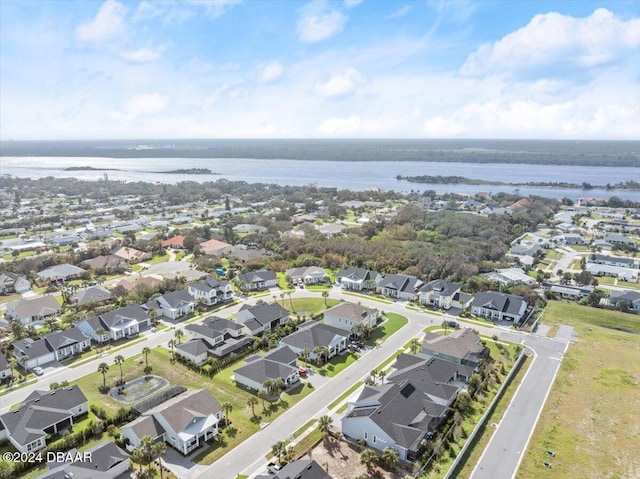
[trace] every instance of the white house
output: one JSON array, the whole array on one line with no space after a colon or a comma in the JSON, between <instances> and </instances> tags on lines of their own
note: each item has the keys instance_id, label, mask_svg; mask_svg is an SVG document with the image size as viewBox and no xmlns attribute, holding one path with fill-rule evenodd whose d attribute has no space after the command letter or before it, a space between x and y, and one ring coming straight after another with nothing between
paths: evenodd
<instances>
[{"instance_id":1,"label":"white house","mask_svg":"<svg viewBox=\"0 0 640 479\"><path fill-rule=\"evenodd\" d=\"M63 331L55 331L50 333L38 340L27 338L16 341L12 343L15 359L27 369L31 369L37 366L41 366L50 362L59 361L71 357L91 348L91 339L82 333L78 327L73 327Z\"/></svg>"},{"instance_id":2,"label":"white house","mask_svg":"<svg viewBox=\"0 0 640 479\"><path fill-rule=\"evenodd\" d=\"M298 356L304 349L309 351L309 360L314 361L318 359L318 354L314 351L317 348L326 348L329 358L346 350L349 333L342 329L313 321L308 321L300 325L298 330L285 337L280 340L280 345L290 347Z\"/></svg>"},{"instance_id":3,"label":"white house","mask_svg":"<svg viewBox=\"0 0 640 479\"><path fill-rule=\"evenodd\" d=\"M178 290L165 293L165 294L149 301L146 306L160 312L162 316L174 320L194 312L198 302L196 299L185 290Z\"/></svg>"},{"instance_id":4,"label":"white house","mask_svg":"<svg viewBox=\"0 0 640 479\"><path fill-rule=\"evenodd\" d=\"M400 299L411 301L415 300L418 290L424 283L419 279L414 276L402 274L387 274L382 278L377 287L377 291L386 296L391 298Z\"/></svg>"},{"instance_id":5,"label":"white house","mask_svg":"<svg viewBox=\"0 0 640 479\"><path fill-rule=\"evenodd\" d=\"M290 269L286 271L286 275L293 281L301 281L307 284L314 284L323 283L329 281L329 276L323 268L312 266L310 267L302 267Z\"/></svg>"},{"instance_id":6,"label":"white house","mask_svg":"<svg viewBox=\"0 0 640 479\"><path fill-rule=\"evenodd\" d=\"M187 290L190 295L197 300L202 299L209 306L217 304L220 302L232 299L233 293L231 285L226 281L220 281L210 277L209 277L200 282L188 285Z\"/></svg>"},{"instance_id":7,"label":"white house","mask_svg":"<svg viewBox=\"0 0 640 479\"><path fill-rule=\"evenodd\" d=\"M150 317L147 311L139 305L132 305L104 313L98 316L79 321L76 326L85 334L95 341L100 343L110 339L114 341L120 339L138 334L140 330L150 325ZM105 330L102 335L98 334L100 329Z\"/></svg>"},{"instance_id":8,"label":"white house","mask_svg":"<svg viewBox=\"0 0 640 479\"><path fill-rule=\"evenodd\" d=\"M6 303L6 315L12 319L19 321L24 325L28 325L34 323L43 321L45 318L57 316L61 312L61 307L55 297L50 295L46 295L28 299L24 298Z\"/></svg>"},{"instance_id":9,"label":"white house","mask_svg":"<svg viewBox=\"0 0 640 479\"><path fill-rule=\"evenodd\" d=\"M277 286L277 280L276 273L272 271L262 270L237 275L235 281L243 288L248 291L253 291L265 289Z\"/></svg>"},{"instance_id":10,"label":"white house","mask_svg":"<svg viewBox=\"0 0 640 479\"><path fill-rule=\"evenodd\" d=\"M372 328L376 326L379 313L378 310L347 302L343 302L325 311L324 316L324 324L348 331L352 331L356 325L365 324Z\"/></svg>"},{"instance_id":11,"label":"white house","mask_svg":"<svg viewBox=\"0 0 640 479\"><path fill-rule=\"evenodd\" d=\"M31 283L24 276L16 274L9 272L0 274L0 293L6 294L9 293L23 293L29 291L31 288Z\"/></svg>"},{"instance_id":12,"label":"white house","mask_svg":"<svg viewBox=\"0 0 640 479\"><path fill-rule=\"evenodd\" d=\"M380 274L366 269L358 268L346 268L339 271L336 277L336 283L340 285L342 289L358 291L369 290L374 290L382 278Z\"/></svg>"},{"instance_id":13,"label":"white house","mask_svg":"<svg viewBox=\"0 0 640 479\"><path fill-rule=\"evenodd\" d=\"M454 298L460 291L460 286L441 279L437 279L425 284L419 288L419 294L420 302L424 304L429 305L448 310L453 306Z\"/></svg>"},{"instance_id":14,"label":"white house","mask_svg":"<svg viewBox=\"0 0 640 479\"><path fill-rule=\"evenodd\" d=\"M520 323L526 311L528 304L522 297L509 294L489 291L477 293L472 302L471 311L475 315L498 321L509 320L516 324Z\"/></svg>"}]
</instances>

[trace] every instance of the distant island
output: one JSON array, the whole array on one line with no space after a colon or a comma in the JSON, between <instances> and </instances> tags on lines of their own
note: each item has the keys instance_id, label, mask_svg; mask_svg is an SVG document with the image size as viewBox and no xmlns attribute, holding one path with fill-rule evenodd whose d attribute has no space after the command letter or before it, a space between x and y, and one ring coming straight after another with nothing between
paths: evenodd
<instances>
[{"instance_id":1,"label":"distant island","mask_svg":"<svg viewBox=\"0 0 640 479\"><path fill-rule=\"evenodd\" d=\"M218 175L221 173L213 173L210 169L206 168L191 168L189 169L178 169L174 170L162 171L156 172L163 174L177 174L198 175Z\"/></svg>"},{"instance_id":2,"label":"distant island","mask_svg":"<svg viewBox=\"0 0 640 479\"><path fill-rule=\"evenodd\" d=\"M632 190L636 191L640 190L640 182L630 180L614 184L608 183L605 185L595 185L585 182L580 184L565 182L507 182L466 178L461 176L444 176L440 175L434 176L425 175L413 176L407 176L397 175L396 179L415 183L432 184L456 184L479 185L502 185L518 187L526 186L533 187L541 187L592 190L593 189L618 190Z\"/></svg>"},{"instance_id":3,"label":"distant island","mask_svg":"<svg viewBox=\"0 0 640 479\"><path fill-rule=\"evenodd\" d=\"M74 167L70 167L64 168L64 171L122 171L115 168L99 168L88 166L72 166Z\"/></svg>"}]
</instances>

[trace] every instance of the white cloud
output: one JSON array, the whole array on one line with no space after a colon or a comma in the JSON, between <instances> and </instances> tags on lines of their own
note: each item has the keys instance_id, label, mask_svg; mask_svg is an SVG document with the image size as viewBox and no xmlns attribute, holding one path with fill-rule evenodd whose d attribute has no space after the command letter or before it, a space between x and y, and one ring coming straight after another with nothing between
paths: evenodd
<instances>
[{"instance_id":1,"label":"white cloud","mask_svg":"<svg viewBox=\"0 0 640 479\"><path fill-rule=\"evenodd\" d=\"M259 80L264 83L267 83L275 81L281 78L283 74L284 70L282 64L278 61L273 61L268 64L264 66L261 70L259 74Z\"/></svg>"},{"instance_id":2,"label":"white cloud","mask_svg":"<svg viewBox=\"0 0 640 479\"><path fill-rule=\"evenodd\" d=\"M384 18L388 20L391 19L395 19L404 17L412 8L410 5L404 5L404 6L385 16Z\"/></svg>"},{"instance_id":3,"label":"white cloud","mask_svg":"<svg viewBox=\"0 0 640 479\"><path fill-rule=\"evenodd\" d=\"M101 42L110 40L122 34L125 29L125 23L124 18L127 10L122 4L114 0L108 0L103 3L95 17L91 20L78 26L75 31L76 37L78 40L86 42Z\"/></svg>"},{"instance_id":4,"label":"white cloud","mask_svg":"<svg viewBox=\"0 0 640 479\"><path fill-rule=\"evenodd\" d=\"M361 74L355 69L350 67L343 72L332 76L327 80L315 86L315 92L319 95L325 97L343 97L353 94L360 85L364 84L364 80Z\"/></svg>"},{"instance_id":5,"label":"white cloud","mask_svg":"<svg viewBox=\"0 0 640 479\"><path fill-rule=\"evenodd\" d=\"M347 20L347 16L336 10L327 10L325 3L315 2L311 2L301 9L301 15L298 20L297 25L297 30L300 41L308 43L312 43L322 41L331 38L342 30Z\"/></svg>"},{"instance_id":6,"label":"white cloud","mask_svg":"<svg viewBox=\"0 0 640 479\"><path fill-rule=\"evenodd\" d=\"M350 9L362 3L362 0L344 0L344 4L345 8Z\"/></svg>"},{"instance_id":7,"label":"white cloud","mask_svg":"<svg viewBox=\"0 0 640 479\"><path fill-rule=\"evenodd\" d=\"M163 50L164 52L164 47L161 47L156 50L153 50L145 48L129 51L123 51L120 56L126 61L132 63L147 63L159 60L162 56Z\"/></svg>"},{"instance_id":8,"label":"white cloud","mask_svg":"<svg viewBox=\"0 0 640 479\"><path fill-rule=\"evenodd\" d=\"M331 118L323 122L318 128L319 134L330 136L340 136L354 134L359 131L362 124L361 118L357 115L352 115L352 116L340 118Z\"/></svg>"},{"instance_id":9,"label":"white cloud","mask_svg":"<svg viewBox=\"0 0 640 479\"><path fill-rule=\"evenodd\" d=\"M556 67L563 76L567 68L574 70L597 66L617 61L624 61L635 55L640 44L640 19L621 20L615 17L608 9L597 9L587 18L576 18L553 12L535 16L528 25L507 35L497 42L483 45L468 57L462 68L462 74L473 75L501 72L520 74L546 69L546 74L552 76Z\"/></svg>"},{"instance_id":10,"label":"white cloud","mask_svg":"<svg viewBox=\"0 0 640 479\"><path fill-rule=\"evenodd\" d=\"M140 117L154 115L163 111L166 110L169 104L169 97L156 92L157 93L136 94L127 101L122 112L118 112L113 115L118 119L129 120Z\"/></svg>"},{"instance_id":11,"label":"white cloud","mask_svg":"<svg viewBox=\"0 0 640 479\"><path fill-rule=\"evenodd\" d=\"M207 14L210 19L214 19L219 17L223 15L232 8L236 5L242 3L242 0L189 0L185 3L204 8Z\"/></svg>"}]
</instances>

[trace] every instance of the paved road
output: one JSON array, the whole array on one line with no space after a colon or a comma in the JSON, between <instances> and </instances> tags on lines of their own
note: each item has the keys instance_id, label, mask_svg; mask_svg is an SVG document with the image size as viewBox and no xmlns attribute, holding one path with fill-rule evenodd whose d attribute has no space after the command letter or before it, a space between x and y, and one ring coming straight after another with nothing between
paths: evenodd
<instances>
[{"instance_id":1,"label":"paved road","mask_svg":"<svg viewBox=\"0 0 640 479\"><path fill-rule=\"evenodd\" d=\"M522 342L535 351L535 359L513 398L511 403L471 475L471 479L479 479L514 478L516 473L556 375L569 342L540 337L536 335L521 335L503 331L498 337L509 341ZM543 458L544 451L540 451Z\"/></svg>"}]
</instances>

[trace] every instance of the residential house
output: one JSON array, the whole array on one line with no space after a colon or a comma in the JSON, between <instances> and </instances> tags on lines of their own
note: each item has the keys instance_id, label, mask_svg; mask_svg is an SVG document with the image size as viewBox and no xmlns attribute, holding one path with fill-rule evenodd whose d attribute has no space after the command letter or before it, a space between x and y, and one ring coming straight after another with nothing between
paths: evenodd
<instances>
[{"instance_id":1,"label":"residential house","mask_svg":"<svg viewBox=\"0 0 640 479\"><path fill-rule=\"evenodd\" d=\"M111 441L104 441L81 453L74 448L64 453L63 457L70 459L63 462L47 462L48 471L35 479L114 479L127 473L130 467L129 454Z\"/></svg>"},{"instance_id":2,"label":"residential house","mask_svg":"<svg viewBox=\"0 0 640 479\"><path fill-rule=\"evenodd\" d=\"M484 274L484 277L489 280L497 282L502 285L513 285L518 284L535 285L536 279L526 274L522 268L504 268L496 271Z\"/></svg>"},{"instance_id":3,"label":"residential house","mask_svg":"<svg viewBox=\"0 0 640 479\"><path fill-rule=\"evenodd\" d=\"M147 311L141 305L133 305L119 308L115 310L100 314L100 315L79 321L76 325L82 332L93 340L100 343L109 340L117 340L138 334L141 330L150 325L150 317ZM98 334L100 329L105 331L102 335Z\"/></svg>"},{"instance_id":4,"label":"residential house","mask_svg":"<svg viewBox=\"0 0 640 479\"><path fill-rule=\"evenodd\" d=\"M246 245L239 244L233 246L225 252L225 255L236 264L242 265L252 261L260 260L269 256L269 254L266 250L250 247Z\"/></svg>"},{"instance_id":5,"label":"residential house","mask_svg":"<svg viewBox=\"0 0 640 479\"><path fill-rule=\"evenodd\" d=\"M233 379L235 382L255 391L261 391L265 389L263 386L266 380L274 381L281 380L287 389L299 382L300 378L297 363L298 356L291 348L284 346L276 349L262 356L258 355L246 359L245 365L234 370Z\"/></svg>"},{"instance_id":6,"label":"residential house","mask_svg":"<svg viewBox=\"0 0 640 479\"><path fill-rule=\"evenodd\" d=\"M425 284L419 288L419 294L420 302L423 304L429 305L447 310L453 306L454 298L460 291L460 286L441 279L437 279Z\"/></svg>"},{"instance_id":7,"label":"residential house","mask_svg":"<svg viewBox=\"0 0 640 479\"><path fill-rule=\"evenodd\" d=\"M280 325L284 325L289 319L289 312L275 301L273 304L262 302L252 306L247 304L243 304L236 315L236 322L243 326L246 335L256 335L265 331L270 331Z\"/></svg>"},{"instance_id":8,"label":"residential house","mask_svg":"<svg viewBox=\"0 0 640 479\"><path fill-rule=\"evenodd\" d=\"M5 355L0 352L0 383L4 383L11 379L13 375L12 373L12 369Z\"/></svg>"},{"instance_id":9,"label":"residential house","mask_svg":"<svg viewBox=\"0 0 640 479\"><path fill-rule=\"evenodd\" d=\"M109 290L101 286L91 286L72 295L71 294L70 301L79 305L82 305L94 302L101 302L109 300L113 297Z\"/></svg>"},{"instance_id":10,"label":"residential house","mask_svg":"<svg viewBox=\"0 0 640 479\"><path fill-rule=\"evenodd\" d=\"M377 291L386 296L391 298L400 299L411 301L415 300L419 289L424 284L421 280L414 276L403 274L386 274L378 284Z\"/></svg>"},{"instance_id":11,"label":"residential house","mask_svg":"<svg viewBox=\"0 0 640 479\"><path fill-rule=\"evenodd\" d=\"M333 479L323 467L313 460L297 460L287 464L281 469L274 474L256 476L255 479Z\"/></svg>"},{"instance_id":12,"label":"residential house","mask_svg":"<svg viewBox=\"0 0 640 479\"><path fill-rule=\"evenodd\" d=\"M87 414L89 409L87 399L78 386L72 386L67 388L50 391L34 391L14 410L1 415L0 422L3 426L0 430L0 439L9 440L16 450L23 453L33 453L45 447L47 438L51 435L59 434L71 428L80 416Z\"/></svg>"},{"instance_id":13,"label":"residential house","mask_svg":"<svg viewBox=\"0 0 640 479\"><path fill-rule=\"evenodd\" d=\"M31 284L29 280L24 276L14 273L8 272L0 274L0 293L4 294L15 293L23 293L29 291L31 288Z\"/></svg>"},{"instance_id":14,"label":"residential house","mask_svg":"<svg viewBox=\"0 0 640 479\"><path fill-rule=\"evenodd\" d=\"M209 306L217 304L220 302L232 299L233 294L233 290L228 281L221 281L208 276L207 278L200 282L189 284L186 291L195 299L198 300L202 299Z\"/></svg>"},{"instance_id":15,"label":"residential house","mask_svg":"<svg viewBox=\"0 0 640 479\"><path fill-rule=\"evenodd\" d=\"M152 254L147 252L124 246L120 246L111 251L111 254L122 259L126 261L130 264L134 264L142 262L148 260L152 258Z\"/></svg>"},{"instance_id":16,"label":"residential house","mask_svg":"<svg viewBox=\"0 0 640 479\"><path fill-rule=\"evenodd\" d=\"M188 337L193 343L181 349L183 357L187 358L197 364L201 361L206 360L206 356L203 356L202 351L203 347L207 347L207 354L220 359L240 351L252 345L254 340L253 337L245 335L245 330L242 325L232 321L215 316L211 316L204 319L201 324L188 324L184 329Z\"/></svg>"},{"instance_id":17,"label":"residential house","mask_svg":"<svg viewBox=\"0 0 640 479\"><path fill-rule=\"evenodd\" d=\"M25 325L42 321L46 318L56 316L61 312L61 307L55 297L50 295L46 295L33 298L23 298L6 303L6 313L7 317L20 322Z\"/></svg>"},{"instance_id":18,"label":"residential house","mask_svg":"<svg viewBox=\"0 0 640 479\"><path fill-rule=\"evenodd\" d=\"M481 316L496 321L511 321L515 324L520 323L526 312L528 304L523 297L513 295L504 293L490 291L477 293L472 302L471 311L474 315Z\"/></svg>"},{"instance_id":19,"label":"residential house","mask_svg":"<svg viewBox=\"0 0 640 479\"><path fill-rule=\"evenodd\" d=\"M584 270L596 276L607 276L614 277L621 281L634 282L638 282L639 269L627 268L616 266L587 262Z\"/></svg>"},{"instance_id":20,"label":"residential house","mask_svg":"<svg viewBox=\"0 0 640 479\"><path fill-rule=\"evenodd\" d=\"M250 224L239 224L232 228L235 233L242 234L266 234L268 230L266 227L258 225Z\"/></svg>"},{"instance_id":21,"label":"residential house","mask_svg":"<svg viewBox=\"0 0 640 479\"><path fill-rule=\"evenodd\" d=\"M163 247L168 248L180 249L184 248L184 241L186 237L182 235L176 235L163 241L162 244Z\"/></svg>"},{"instance_id":22,"label":"residential house","mask_svg":"<svg viewBox=\"0 0 640 479\"><path fill-rule=\"evenodd\" d=\"M116 283L115 287L121 286L128 292L133 290L136 286L144 284L150 287L150 288L154 288L160 284L162 280L152 276L148 276L137 279L136 281L132 281L125 279L120 280Z\"/></svg>"},{"instance_id":23,"label":"residential house","mask_svg":"<svg viewBox=\"0 0 640 479\"><path fill-rule=\"evenodd\" d=\"M294 282L299 281L309 285L329 282L330 278L324 269L316 266L312 266L308 267L302 267L290 269L286 271L286 275Z\"/></svg>"},{"instance_id":24,"label":"residential house","mask_svg":"<svg viewBox=\"0 0 640 479\"><path fill-rule=\"evenodd\" d=\"M326 348L329 359L338 354L346 350L348 341L350 334L343 329L310 320L300 325L298 330L285 337L280 340L280 345L290 347L298 356L305 349L309 351L309 361L317 361L319 355L316 351Z\"/></svg>"},{"instance_id":25,"label":"residential house","mask_svg":"<svg viewBox=\"0 0 640 479\"><path fill-rule=\"evenodd\" d=\"M128 439L130 448L139 448L142 437L149 435L155 439L164 441L184 455L187 455L209 440L218 435L218 423L223 417L222 407L216 398L206 389L186 391L145 412L137 419L121 428L123 438Z\"/></svg>"},{"instance_id":26,"label":"residential house","mask_svg":"<svg viewBox=\"0 0 640 479\"><path fill-rule=\"evenodd\" d=\"M414 355L403 353L399 355L391 366L391 371L385 379L389 382L399 383L405 380L409 380L418 388L427 393L432 401L449 404L459 389L465 386L469 382L471 375L475 372L477 365L469 364L464 364L459 361L453 361L418 352ZM452 397L451 390L445 387L452 386L456 389ZM437 394L430 394L435 389ZM443 387L438 391L437 387Z\"/></svg>"},{"instance_id":27,"label":"residential house","mask_svg":"<svg viewBox=\"0 0 640 479\"><path fill-rule=\"evenodd\" d=\"M542 282L541 287L543 292L549 291L563 299L567 299L578 300L586 297L593 291L593 287L585 286L582 287L549 283L547 282Z\"/></svg>"},{"instance_id":28,"label":"residential house","mask_svg":"<svg viewBox=\"0 0 640 479\"><path fill-rule=\"evenodd\" d=\"M235 280L241 288L247 291L253 291L265 289L277 286L277 280L276 273L272 271L262 270L246 273L236 276Z\"/></svg>"},{"instance_id":29,"label":"residential house","mask_svg":"<svg viewBox=\"0 0 640 479\"><path fill-rule=\"evenodd\" d=\"M608 265L618 267L634 269L638 269L639 265L639 260L635 258L625 257L612 256L599 254L593 254L587 257L587 263L594 263L604 265Z\"/></svg>"},{"instance_id":30,"label":"residential house","mask_svg":"<svg viewBox=\"0 0 640 479\"><path fill-rule=\"evenodd\" d=\"M616 308L620 308L625 307L631 311L640 312L640 291L612 291L609 297L609 301L610 305Z\"/></svg>"},{"instance_id":31,"label":"residential house","mask_svg":"<svg viewBox=\"0 0 640 479\"><path fill-rule=\"evenodd\" d=\"M55 361L59 361L71 357L91 348L91 340L78 327L73 327L63 331L54 331L37 340L26 338L12 342L14 358L26 369L30 370L36 367Z\"/></svg>"},{"instance_id":32,"label":"residential house","mask_svg":"<svg viewBox=\"0 0 640 479\"><path fill-rule=\"evenodd\" d=\"M41 281L53 283L65 282L74 279L79 278L85 274L85 270L74 265L68 264L61 264L59 265L53 266L37 273L37 275Z\"/></svg>"},{"instance_id":33,"label":"residential house","mask_svg":"<svg viewBox=\"0 0 640 479\"><path fill-rule=\"evenodd\" d=\"M346 268L339 271L336 277L336 283L340 285L342 289L358 291L371 290L375 290L377 285L382 278L380 274L363 268Z\"/></svg>"},{"instance_id":34,"label":"residential house","mask_svg":"<svg viewBox=\"0 0 640 479\"><path fill-rule=\"evenodd\" d=\"M348 331L352 332L354 327L358 325L367 325L373 329L376 325L379 314L378 310L352 303L346 302L342 302L328 309L324 313L324 324Z\"/></svg>"},{"instance_id":35,"label":"residential house","mask_svg":"<svg viewBox=\"0 0 640 479\"><path fill-rule=\"evenodd\" d=\"M481 344L480 337L476 332L469 328L463 328L457 330L446 336L432 332L428 332L424 338L421 347L421 352L428 355L461 364L473 367L477 367L480 361L488 357L489 353L488 348Z\"/></svg>"},{"instance_id":36,"label":"residential house","mask_svg":"<svg viewBox=\"0 0 640 479\"><path fill-rule=\"evenodd\" d=\"M145 304L145 308L157 310L155 311L168 319L175 320L194 312L198 302L187 290L175 290L177 291L168 292L163 295L149 301Z\"/></svg>"},{"instance_id":37,"label":"residential house","mask_svg":"<svg viewBox=\"0 0 640 479\"><path fill-rule=\"evenodd\" d=\"M111 254L109 255L103 255L83 261L82 264L86 265L89 268L95 270L101 270L107 273L122 272L131 270L129 263L124 259L122 257Z\"/></svg>"},{"instance_id":38,"label":"residential house","mask_svg":"<svg viewBox=\"0 0 640 479\"><path fill-rule=\"evenodd\" d=\"M228 252L233 246L229 244L215 239L211 239L200 244L200 248L203 254L217 256L221 256Z\"/></svg>"},{"instance_id":39,"label":"residential house","mask_svg":"<svg viewBox=\"0 0 640 479\"><path fill-rule=\"evenodd\" d=\"M326 223L321 225L317 229L318 231L329 238L343 233L343 232L347 227L346 225L339 223Z\"/></svg>"},{"instance_id":40,"label":"residential house","mask_svg":"<svg viewBox=\"0 0 640 479\"><path fill-rule=\"evenodd\" d=\"M606 235L604 238L605 241L615 246L626 248L634 250L637 249L637 245L629 237L622 235Z\"/></svg>"}]
</instances>

